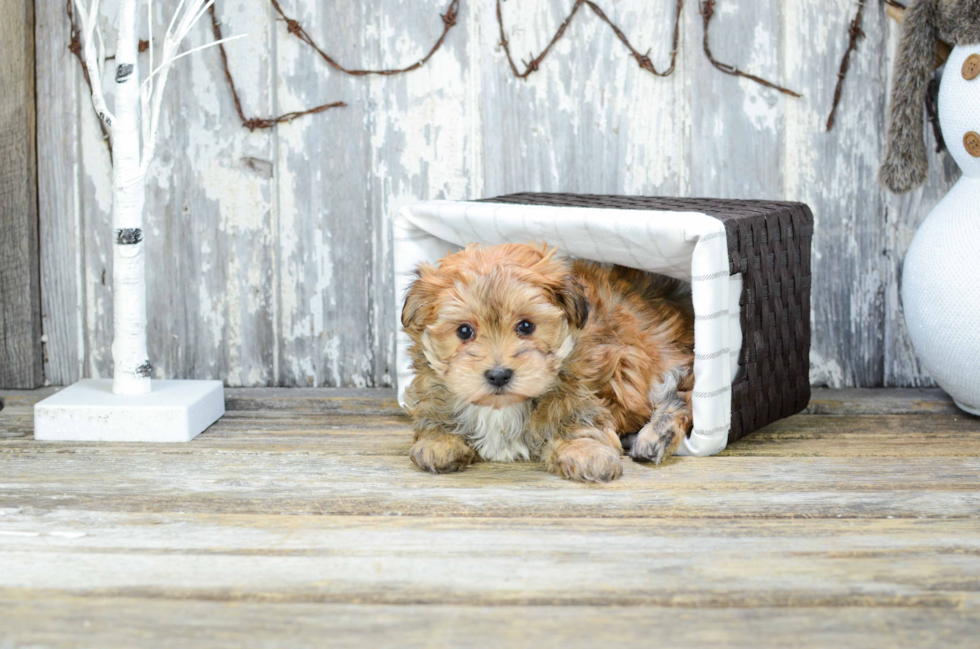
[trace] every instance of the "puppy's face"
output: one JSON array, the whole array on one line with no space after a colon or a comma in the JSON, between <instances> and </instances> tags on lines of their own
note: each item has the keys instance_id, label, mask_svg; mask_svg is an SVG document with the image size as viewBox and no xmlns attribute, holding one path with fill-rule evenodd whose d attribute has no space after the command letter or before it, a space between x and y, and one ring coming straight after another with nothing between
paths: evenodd
<instances>
[{"instance_id":1,"label":"puppy's face","mask_svg":"<svg viewBox=\"0 0 980 649\"><path fill-rule=\"evenodd\" d=\"M551 252L528 245L509 244L484 248L473 246L442 259L438 267L423 265L407 296L402 315L403 326L435 374L461 402L498 408L519 403L544 394L553 386L562 363L574 347L575 334L586 322L589 307L581 287L569 274L567 264Z\"/></svg>"}]
</instances>

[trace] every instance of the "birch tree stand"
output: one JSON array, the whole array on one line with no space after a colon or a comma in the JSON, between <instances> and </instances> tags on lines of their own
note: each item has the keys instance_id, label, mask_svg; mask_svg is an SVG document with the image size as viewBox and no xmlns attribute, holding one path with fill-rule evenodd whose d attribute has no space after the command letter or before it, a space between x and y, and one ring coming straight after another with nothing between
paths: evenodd
<instances>
[{"instance_id":1,"label":"birch tree stand","mask_svg":"<svg viewBox=\"0 0 980 649\"><path fill-rule=\"evenodd\" d=\"M115 90L114 113L108 108L102 86L106 58L104 40L98 27L99 1L74 0L74 8L81 24L84 63L91 81L93 107L110 135L113 148L112 218L113 222L113 379L84 379L34 406L36 440L177 442L191 440L224 414L223 382L215 380L151 380L152 364L148 357L146 341L146 294L143 219L146 171L152 161L167 77L174 61L201 48L178 54L182 40L214 0L180 0L164 36L161 63L154 69L153 37L149 39L149 74L140 82L138 55L139 0L121 0L118 13L115 61ZM146 0L147 15L152 15L152 0Z\"/></svg>"}]
</instances>

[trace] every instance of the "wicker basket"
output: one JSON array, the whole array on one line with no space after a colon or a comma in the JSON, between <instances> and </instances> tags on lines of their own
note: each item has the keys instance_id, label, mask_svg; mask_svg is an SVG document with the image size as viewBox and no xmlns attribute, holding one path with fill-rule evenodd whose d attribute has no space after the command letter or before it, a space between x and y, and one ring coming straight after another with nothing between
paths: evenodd
<instances>
[{"instance_id":1,"label":"wicker basket","mask_svg":"<svg viewBox=\"0 0 980 649\"><path fill-rule=\"evenodd\" d=\"M732 384L732 419L728 439L730 443L777 420L801 412L809 402L810 295L811 281L810 261L813 218L809 207L800 203L746 200L695 199L531 193L520 193L485 200L488 202L575 207L694 212L711 215L723 222L727 234L730 274L741 274L743 279L739 318L743 339L738 359L739 370Z\"/></svg>"}]
</instances>

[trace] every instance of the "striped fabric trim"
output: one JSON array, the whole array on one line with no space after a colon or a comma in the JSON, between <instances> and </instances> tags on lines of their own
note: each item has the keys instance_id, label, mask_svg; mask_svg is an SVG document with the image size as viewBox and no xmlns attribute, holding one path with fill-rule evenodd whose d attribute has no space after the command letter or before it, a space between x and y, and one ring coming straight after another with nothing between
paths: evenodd
<instances>
[{"instance_id":1,"label":"striped fabric trim","mask_svg":"<svg viewBox=\"0 0 980 649\"><path fill-rule=\"evenodd\" d=\"M704 275L696 276L692 278L692 282L699 282L708 281L731 275L728 270L723 270L708 275Z\"/></svg>"},{"instance_id":2,"label":"striped fabric trim","mask_svg":"<svg viewBox=\"0 0 980 649\"><path fill-rule=\"evenodd\" d=\"M712 353L702 354L695 354L695 359L698 360L705 361L714 359L724 355L730 353L730 348L725 348L718 351Z\"/></svg>"},{"instance_id":3,"label":"striped fabric trim","mask_svg":"<svg viewBox=\"0 0 980 649\"><path fill-rule=\"evenodd\" d=\"M700 237L699 241L704 242L712 240L718 238L727 237L727 234L724 232L716 232Z\"/></svg>"},{"instance_id":4,"label":"striped fabric trim","mask_svg":"<svg viewBox=\"0 0 980 649\"><path fill-rule=\"evenodd\" d=\"M730 391L730 386L726 386L717 390L709 392L692 392L693 396L704 399L711 398L724 394Z\"/></svg>"},{"instance_id":5,"label":"striped fabric trim","mask_svg":"<svg viewBox=\"0 0 980 649\"><path fill-rule=\"evenodd\" d=\"M696 428L692 430L693 434L710 436L719 434L723 432L727 432L730 428L730 425L725 425L710 429L700 429Z\"/></svg>"},{"instance_id":6,"label":"striped fabric trim","mask_svg":"<svg viewBox=\"0 0 980 649\"><path fill-rule=\"evenodd\" d=\"M400 237L393 238L395 243L399 243L414 242L437 238L435 235L427 233L423 233L415 235L410 236Z\"/></svg>"},{"instance_id":7,"label":"striped fabric trim","mask_svg":"<svg viewBox=\"0 0 980 649\"><path fill-rule=\"evenodd\" d=\"M699 315L695 317L695 322L700 322L712 320L728 315L729 315L729 309L725 309L711 314Z\"/></svg>"}]
</instances>

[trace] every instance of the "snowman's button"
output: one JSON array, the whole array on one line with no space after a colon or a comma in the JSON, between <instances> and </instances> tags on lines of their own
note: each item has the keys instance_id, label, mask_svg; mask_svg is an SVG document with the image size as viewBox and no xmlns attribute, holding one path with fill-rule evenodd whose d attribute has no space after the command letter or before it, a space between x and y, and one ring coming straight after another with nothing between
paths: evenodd
<instances>
[{"instance_id":1,"label":"snowman's button","mask_svg":"<svg viewBox=\"0 0 980 649\"><path fill-rule=\"evenodd\" d=\"M976 132L971 131L966 133L963 140L965 148L970 155L976 158L980 158L980 135Z\"/></svg>"},{"instance_id":2,"label":"snowman's button","mask_svg":"<svg viewBox=\"0 0 980 649\"><path fill-rule=\"evenodd\" d=\"M962 75L965 80L973 80L980 76L980 54L975 53L969 56L965 61L962 68Z\"/></svg>"}]
</instances>

